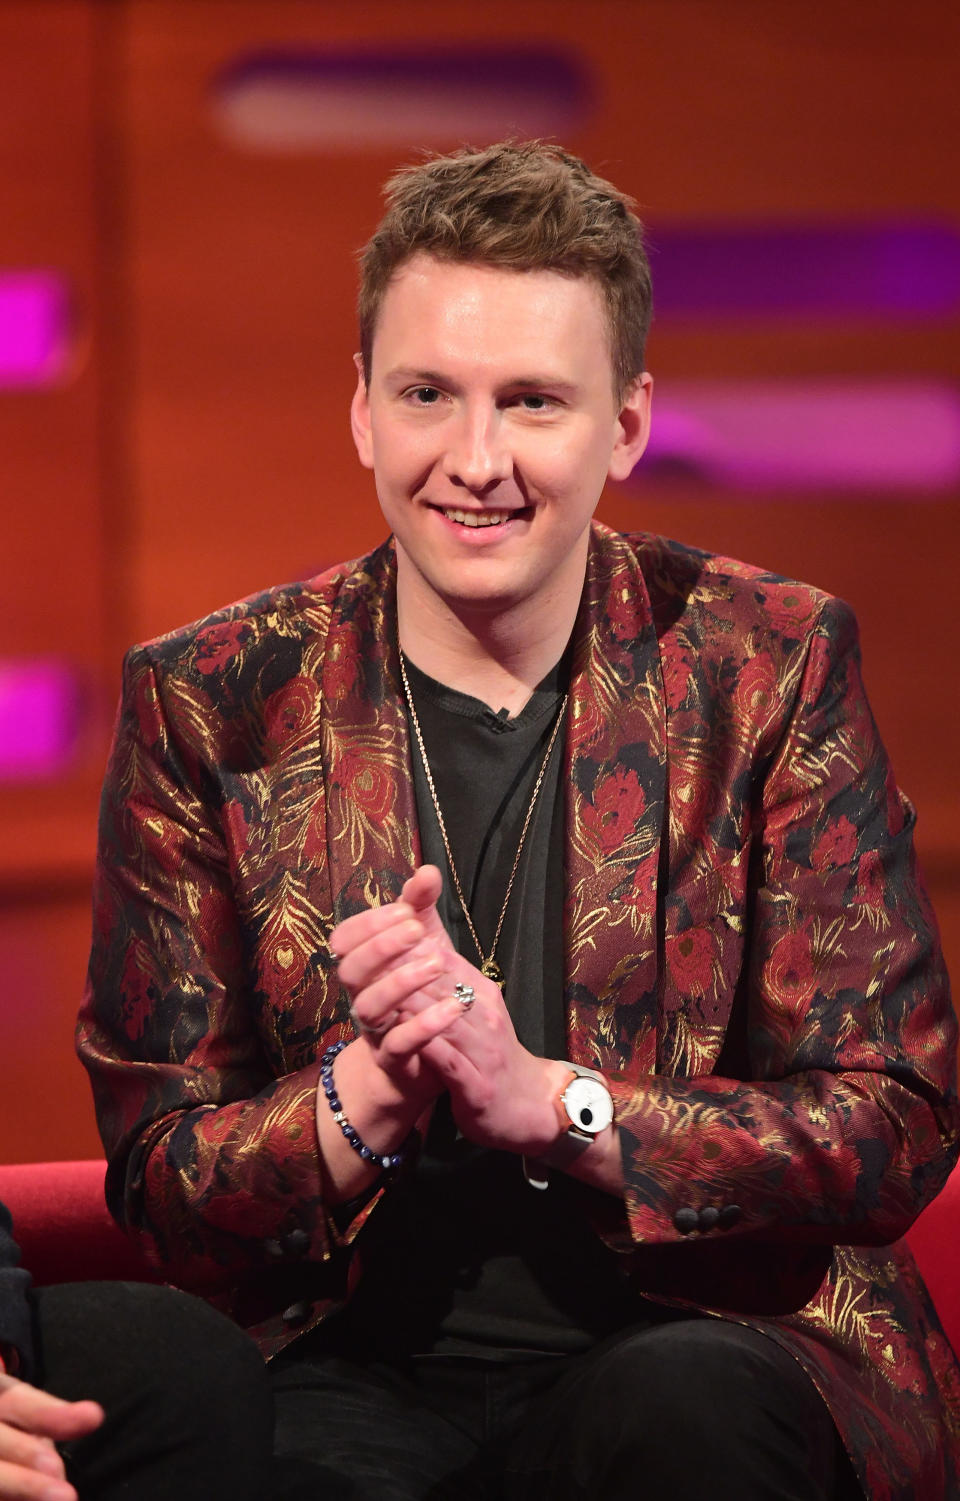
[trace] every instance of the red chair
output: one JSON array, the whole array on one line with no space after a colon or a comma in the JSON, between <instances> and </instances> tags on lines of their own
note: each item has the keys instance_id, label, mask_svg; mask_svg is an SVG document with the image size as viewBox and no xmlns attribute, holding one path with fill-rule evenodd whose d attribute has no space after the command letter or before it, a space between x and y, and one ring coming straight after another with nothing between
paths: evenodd
<instances>
[{"instance_id":1,"label":"red chair","mask_svg":"<svg viewBox=\"0 0 960 1501\"><path fill-rule=\"evenodd\" d=\"M24 1264L30 1269L37 1284L92 1279L161 1280L107 1213L103 1194L104 1164L103 1160L0 1166L0 1199L11 1210ZM956 1246L960 1240L960 1168L956 1169L939 1197L921 1214L907 1237L952 1345L960 1353L960 1279Z\"/></svg>"},{"instance_id":2,"label":"red chair","mask_svg":"<svg viewBox=\"0 0 960 1501\"><path fill-rule=\"evenodd\" d=\"M104 1198L105 1162L101 1159L0 1166L0 1200L10 1210L23 1265L29 1269L36 1284L96 1280L160 1281L136 1246L117 1225L108 1212Z\"/></svg>"},{"instance_id":3,"label":"red chair","mask_svg":"<svg viewBox=\"0 0 960 1501\"><path fill-rule=\"evenodd\" d=\"M953 1172L939 1195L921 1214L907 1235L907 1239L936 1308L941 1321L955 1351L960 1355L960 1261L957 1250L960 1239L960 1165Z\"/></svg>"}]
</instances>

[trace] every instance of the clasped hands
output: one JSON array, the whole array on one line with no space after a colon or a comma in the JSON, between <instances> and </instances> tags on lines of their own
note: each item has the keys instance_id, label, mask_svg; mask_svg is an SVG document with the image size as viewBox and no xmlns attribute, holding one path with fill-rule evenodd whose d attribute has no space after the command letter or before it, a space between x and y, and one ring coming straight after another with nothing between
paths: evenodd
<instances>
[{"instance_id":1,"label":"clasped hands","mask_svg":"<svg viewBox=\"0 0 960 1501\"><path fill-rule=\"evenodd\" d=\"M331 933L331 945L338 956L338 976L349 992L360 1035L338 1062L338 1068L356 1048L368 1053L370 1066L382 1071L415 1111L414 1119L445 1090L449 1092L453 1116L463 1135L477 1144L534 1156L546 1150L557 1135L557 1118L553 1100L569 1073L566 1065L532 1055L518 1040L499 986L456 953L436 910L443 882L438 868L422 866L405 884L397 902L361 913L344 921ZM476 1001L467 1011L454 994L456 984L472 986ZM348 1087L340 1088L348 1114L352 1106Z\"/></svg>"}]
</instances>

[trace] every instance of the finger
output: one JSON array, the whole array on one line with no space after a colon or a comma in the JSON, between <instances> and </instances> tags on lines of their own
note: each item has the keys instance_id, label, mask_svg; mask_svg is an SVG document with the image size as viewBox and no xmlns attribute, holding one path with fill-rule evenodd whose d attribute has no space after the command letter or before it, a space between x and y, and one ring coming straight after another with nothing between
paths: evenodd
<instances>
[{"instance_id":1,"label":"finger","mask_svg":"<svg viewBox=\"0 0 960 1501\"><path fill-rule=\"evenodd\" d=\"M373 933L340 958L338 972L341 982L354 992L361 991L375 980L385 968L393 967L424 939L424 930L421 922L409 917Z\"/></svg>"},{"instance_id":2,"label":"finger","mask_svg":"<svg viewBox=\"0 0 960 1501\"><path fill-rule=\"evenodd\" d=\"M10 1425L25 1432L59 1441L75 1438L92 1431L102 1423L104 1415L100 1404L90 1401L68 1402L22 1381L14 1381L3 1390L0 1396L0 1424Z\"/></svg>"},{"instance_id":3,"label":"finger","mask_svg":"<svg viewBox=\"0 0 960 1501\"><path fill-rule=\"evenodd\" d=\"M51 1475L63 1477L64 1472L63 1464L50 1439L25 1432L5 1422L0 1422L0 1460L10 1464L27 1468L38 1468Z\"/></svg>"},{"instance_id":4,"label":"finger","mask_svg":"<svg viewBox=\"0 0 960 1501\"><path fill-rule=\"evenodd\" d=\"M74 1498L75 1492L67 1482L64 1462L50 1440L22 1433L6 1424L0 1424L0 1498L11 1496L49 1498L58 1496Z\"/></svg>"},{"instance_id":5,"label":"finger","mask_svg":"<svg viewBox=\"0 0 960 1501\"><path fill-rule=\"evenodd\" d=\"M378 1049L378 1059L387 1065L391 1062L400 1063L425 1050L435 1039L455 1025L462 1015L462 1008L456 1000L448 997L433 1003L410 1018L399 1022L383 1036Z\"/></svg>"},{"instance_id":6,"label":"finger","mask_svg":"<svg viewBox=\"0 0 960 1501\"><path fill-rule=\"evenodd\" d=\"M77 1494L74 1488L67 1482L21 1466L12 1466L0 1460L0 1497L5 1501L77 1501Z\"/></svg>"},{"instance_id":7,"label":"finger","mask_svg":"<svg viewBox=\"0 0 960 1501\"><path fill-rule=\"evenodd\" d=\"M359 993L353 1003L352 1012L360 1027L374 1033L389 1025L400 1009L419 1012L426 1006L448 996L450 987L442 983L445 966L443 957L433 952L429 952L398 967Z\"/></svg>"},{"instance_id":8,"label":"finger","mask_svg":"<svg viewBox=\"0 0 960 1501\"><path fill-rule=\"evenodd\" d=\"M64 1478L33 1468L0 1460L0 1497L5 1501L77 1501L77 1492Z\"/></svg>"},{"instance_id":9,"label":"finger","mask_svg":"<svg viewBox=\"0 0 960 1501\"><path fill-rule=\"evenodd\" d=\"M442 889L442 874L436 866L428 864L420 867L403 885L401 896L418 914L426 908L434 906L439 899Z\"/></svg>"},{"instance_id":10,"label":"finger","mask_svg":"<svg viewBox=\"0 0 960 1501\"><path fill-rule=\"evenodd\" d=\"M411 909L423 924L430 937L443 941L452 948L437 907L442 891L442 878L437 866L423 866L405 884L402 891L402 899L411 905Z\"/></svg>"},{"instance_id":11,"label":"finger","mask_svg":"<svg viewBox=\"0 0 960 1501\"><path fill-rule=\"evenodd\" d=\"M381 931L385 931L395 924L411 919L415 914L411 904L401 899L378 907L371 907L346 919L335 927L329 935L329 946L341 959L358 946Z\"/></svg>"}]
</instances>

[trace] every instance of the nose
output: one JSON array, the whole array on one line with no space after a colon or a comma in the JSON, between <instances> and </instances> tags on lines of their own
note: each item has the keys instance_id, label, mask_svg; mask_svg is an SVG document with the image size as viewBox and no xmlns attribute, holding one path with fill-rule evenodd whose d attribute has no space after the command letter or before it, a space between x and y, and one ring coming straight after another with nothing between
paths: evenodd
<instances>
[{"instance_id":1,"label":"nose","mask_svg":"<svg viewBox=\"0 0 960 1501\"><path fill-rule=\"evenodd\" d=\"M476 494L484 494L498 484L510 478L513 472L513 459L506 440L501 415L496 409L466 409L448 430L448 443L442 462L443 473L454 485L460 485Z\"/></svg>"}]
</instances>

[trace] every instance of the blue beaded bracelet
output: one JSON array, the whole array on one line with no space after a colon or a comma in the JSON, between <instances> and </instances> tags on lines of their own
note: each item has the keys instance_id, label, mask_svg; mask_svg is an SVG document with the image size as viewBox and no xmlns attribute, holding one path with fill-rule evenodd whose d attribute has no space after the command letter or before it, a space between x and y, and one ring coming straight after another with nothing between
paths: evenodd
<instances>
[{"instance_id":1,"label":"blue beaded bracelet","mask_svg":"<svg viewBox=\"0 0 960 1501\"><path fill-rule=\"evenodd\" d=\"M348 1040L344 1039L327 1047L321 1058L320 1081L326 1100L345 1139L363 1159L375 1167L388 1171L395 1169L404 1161L406 1144L397 1152L389 1154L380 1154L365 1145L356 1130L350 1125L337 1094L333 1076L333 1060L347 1045Z\"/></svg>"}]
</instances>

